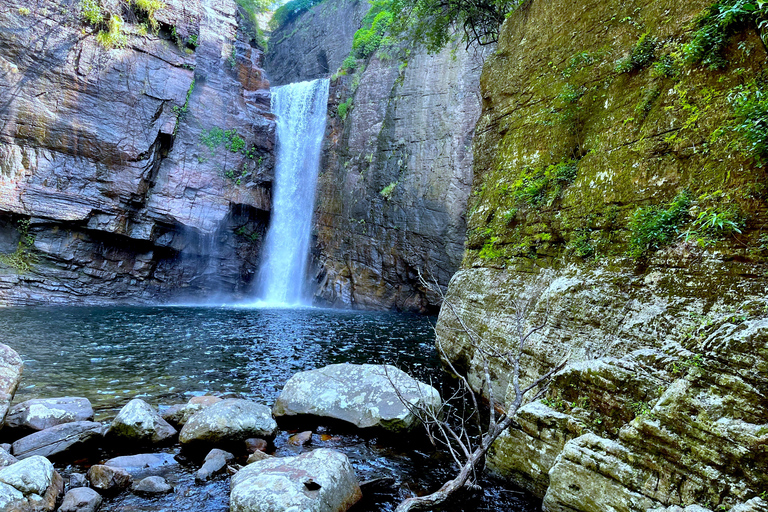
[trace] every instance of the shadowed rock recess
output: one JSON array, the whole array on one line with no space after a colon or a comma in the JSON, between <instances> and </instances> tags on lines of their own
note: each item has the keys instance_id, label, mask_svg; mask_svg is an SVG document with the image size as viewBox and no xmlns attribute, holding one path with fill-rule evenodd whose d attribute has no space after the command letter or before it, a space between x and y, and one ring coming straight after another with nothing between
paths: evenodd
<instances>
[{"instance_id":1,"label":"shadowed rock recess","mask_svg":"<svg viewBox=\"0 0 768 512\"><path fill-rule=\"evenodd\" d=\"M259 68L263 52L249 44L245 28L239 25L235 0L168 1L154 15L159 31L147 30L146 15L122 8L124 44L107 48L97 42L98 29L87 24L77 0L35 1L4 1L0 43L0 249L0 304L129 302L166 300L173 296L242 292L255 273L256 259L269 210L275 124L269 111L268 83Z\"/></svg>"},{"instance_id":2,"label":"shadowed rock recess","mask_svg":"<svg viewBox=\"0 0 768 512\"><path fill-rule=\"evenodd\" d=\"M455 307L442 309L436 330L446 354L479 390L483 376L479 358L456 316L488 343L512 350L515 301L532 301L531 325L546 319L546 327L530 339L522 359L527 383L570 353L570 364L556 376L543 398L522 408L518 423L495 444L487 462L494 472L544 497L544 511L615 511L678 510L695 504L710 510L768 511L764 492L768 487L768 407L766 287L768 280L765 243L766 207L765 169L744 152L732 99L754 85L766 68L766 50L753 24L739 25L724 51L726 65L717 71L680 58L708 1L596 1L574 2L532 0L505 21L497 51L486 62L481 80L483 111L476 130L473 196L469 203L467 251L460 271L451 279L447 299ZM672 211L675 201L682 205L678 219L654 229L648 221L655 213ZM507 368L491 367L498 397L508 392ZM737 223L738 230L708 229L701 220L720 217ZM643 243L643 229L672 232L665 243Z\"/></svg>"}]
</instances>

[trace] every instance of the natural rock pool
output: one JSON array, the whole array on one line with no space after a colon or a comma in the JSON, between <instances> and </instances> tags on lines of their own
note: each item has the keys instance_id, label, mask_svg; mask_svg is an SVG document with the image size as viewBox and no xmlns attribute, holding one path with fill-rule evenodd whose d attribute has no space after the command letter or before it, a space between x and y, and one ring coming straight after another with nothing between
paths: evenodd
<instances>
[{"instance_id":1,"label":"natural rock pool","mask_svg":"<svg viewBox=\"0 0 768 512\"><path fill-rule=\"evenodd\" d=\"M207 393L239 395L271 406L285 383L294 373L336 363L392 363L427 383L441 380L431 318L387 313L365 313L315 309L257 309L230 307L151 307L61 308L30 307L2 309L0 324L2 341L16 350L25 361L24 373L14 404L34 397L85 396L93 403L97 421L109 422L130 399L138 397L161 408ZM410 491L422 492L433 489L451 473L449 461L431 452L427 447L393 446L391 441L332 425L298 425L300 431L316 427L308 448L331 447L347 453L361 481L383 478L394 478L394 485L355 507L356 511L393 510L396 503ZM108 501L102 510L185 511L228 511L229 480L225 477L203 485L194 484L194 472L199 465L183 463L163 475L177 487L175 493L158 498L144 498L127 493ZM534 511L540 506L526 494L490 482L483 497L452 510ZM301 449L287 444L292 427L284 426L274 443L276 455L294 455ZM64 475L82 469L57 466ZM178 454L178 448L165 451Z\"/></svg>"}]
</instances>

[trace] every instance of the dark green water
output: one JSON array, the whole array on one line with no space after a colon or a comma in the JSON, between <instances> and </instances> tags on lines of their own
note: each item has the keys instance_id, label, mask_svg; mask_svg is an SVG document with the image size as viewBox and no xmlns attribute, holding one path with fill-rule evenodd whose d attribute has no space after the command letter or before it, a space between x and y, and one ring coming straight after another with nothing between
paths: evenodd
<instances>
[{"instance_id":1,"label":"dark green water","mask_svg":"<svg viewBox=\"0 0 768 512\"><path fill-rule=\"evenodd\" d=\"M58 308L13 308L0 310L0 340L18 351L25 362L24 375L14 403L36 397L84 396L92 400L99 421L109 421L128 400L139 397L159 407L187 401L190 396L211 393L243 396L271 406L286 381L295 373L339 362L395 364L419 379L436 382L441 379L434 347L433 318L383 313L365 313L315 309L300 310L199 307L154 307ZM312 447L327 446L348 453L361 481L392 476L396 482L392 494L355 511L393 510L396 502L411 491L422 492L435 488L452 473L449 462L426 450L392 447L390 442L348 432L335 432L331 426L325 435L314 435ZM203 486L195 486L190 467L168 477L177 485L177 493L153 501L126 494L105 504L104 511L130 510L227 511L228 486L226 479ZM536 511L537 504L515 490L505 489L490 482L485 495L453 510ZM293 448L286 443L289 432L281 432L275 442L277 455L290 455Z\"/></svg>"}]
</instances>

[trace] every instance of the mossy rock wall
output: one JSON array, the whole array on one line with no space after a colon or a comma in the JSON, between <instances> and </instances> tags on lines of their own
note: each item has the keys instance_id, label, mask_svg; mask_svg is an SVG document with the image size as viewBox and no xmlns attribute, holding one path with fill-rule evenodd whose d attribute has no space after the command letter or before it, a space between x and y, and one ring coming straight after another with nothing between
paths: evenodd
<instances>
[{"instance_id":1,"label":"mossy rock wall","mask_svg":"<svg viewBox=\"0 0 768 512\"><path fill-rule=\"evenodd\" d=\"M766 373L760 373L766 348L766 170L743 148L729 97L763 78L767 53L754 25L740 26L725 52L727 67L715 71L683 62L681 55L708 1L587 1L531 0L506 20L497 51L486 61L481 80L483 109L474 140L474 185L468 213L468 239L462 268L453 278L437 325L439 345L476 388L481 389L480 358L457 319L495 347L513 347L514 317L521 303L530 305L529 326L546 318L546 327L530 339L523 356L523 379L528 382L567 356L570 364L555 378L545 397L523 408L519 422L496 445L487 462L493 471L545 497L545 511L645 510L696 503L713 510L767 510L759 495L768 485L760 460L765 457L768 414ZM664 208L683 193L691 201L667 242L628 256L633 242L632 218L638 208ZM728 212L738 230L704 230L697 217ZM509 393L509 369L496 365L491 368L496 397ZM654 50L634 59L650 39Z\"/></svg>"}]
</instances>

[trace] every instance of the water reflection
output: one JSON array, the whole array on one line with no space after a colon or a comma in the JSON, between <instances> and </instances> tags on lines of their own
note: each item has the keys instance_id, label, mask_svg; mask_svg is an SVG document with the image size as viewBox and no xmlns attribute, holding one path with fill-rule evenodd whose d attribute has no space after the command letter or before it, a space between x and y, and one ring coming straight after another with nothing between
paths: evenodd
<instances>
[{"instance_id":1,"label":"water reflection","mask_svg":"<svg viewBox=\"0 0 768 512\"><path fill-rule=\"evenodd\" d=\"M207 392L239 394L271 406L286 381L297 372L340 362L365 363L393 363L422 380L438 379L438 362L433 345L434 336L431 318L383 313L364 313L314 309L253 309L234 307L119 307L111 308L13 308L0 311L0 339L19 352L25 362L24 375L15 402L37 397L86 396L93 402L99 421L108 421L128 400L139 396L154 405L177 403ZM434 455L394 446L389 442L347 431L317 430L310 447L328 446L346 452L361 480L389 477L396 481L394 493L355 508L356 512L390 511L408 492L433 490L453 473L450 462ZM105 502L104 511L146 511L205 512L228 510L228 485L225 479L201 487L194 484L194 465L174 475L178 492L161 498L146 499L126 493ZM490 485L484 496L452 510L488 510L521 512L537 510L541 504L528 498L514 496L498 485ZM291 455L293 448L287 445L288 432L281 432L275 442L279 455Z\"/></svg>"},{"instance_id":2,"label":"water reflection","mask_svg":"<svg viewBox=\"0 0 768 512\"><path fill-rule=\"evenodd\" d=\"M232 307L121 307L113 308L12 308L3 311L0 321L3 342L18 350L25 362L25 371L17 397L22 399L76 394L89 397L98 410L116 409L137 395L156 403L169 403L207 392L231 392L271 404L288 378L296 372L341 362L382 362L403 364L422 377L433 373L437 363L433 347L432 319L383 313L363 313L313 309L251 309Z\"/></svg>"}]
</instances>

